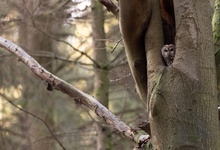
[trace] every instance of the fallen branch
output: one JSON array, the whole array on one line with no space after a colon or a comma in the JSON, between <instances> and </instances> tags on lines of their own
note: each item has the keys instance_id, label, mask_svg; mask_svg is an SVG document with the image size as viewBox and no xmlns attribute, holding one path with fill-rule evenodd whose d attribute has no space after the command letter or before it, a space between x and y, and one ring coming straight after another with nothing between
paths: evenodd
<instances>
[{"instance_id":1,"label":"fallen branch","mask_svg":"<svg viewBox=\"0 0 220 150\"><path fill-rule=\"evenodd\" d=\"M88 107L100 117L107 123L111 126L113 127L126 137L139 144L140 145L144 145L149 139L149 135L145 134L138 133L138 131L133 129L126 124L117 117L95 99L91 96L81 91L70 84L66 82L49 72L45 69L33 58L29 55L21 48L15 44L1 37L0 38L0 46L14 54L19 58L19 60L23 62L27 67L31 69L31 71L54 88L68 95L73 98L76 102L80 103Z\"/></svg>"}]
</instances>

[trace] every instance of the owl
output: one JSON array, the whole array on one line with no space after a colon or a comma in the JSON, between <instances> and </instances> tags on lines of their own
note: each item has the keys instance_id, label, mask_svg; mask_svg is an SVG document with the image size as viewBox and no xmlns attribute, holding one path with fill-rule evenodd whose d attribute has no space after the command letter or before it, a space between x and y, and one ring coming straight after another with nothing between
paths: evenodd
<instances>
[{"instance_id":1,"label":"owl","mask_svg":"<svg viewBox=\"0 0 220 150\"><path fill-rule=\"evenodd\" d=\"M168 45L164 45L161 49L161 53L163 57L165 64L168 66L172 64L175 56L175 50L176 52L175 45L171 44L166 44Z\"/></svg>"}]
</instances>

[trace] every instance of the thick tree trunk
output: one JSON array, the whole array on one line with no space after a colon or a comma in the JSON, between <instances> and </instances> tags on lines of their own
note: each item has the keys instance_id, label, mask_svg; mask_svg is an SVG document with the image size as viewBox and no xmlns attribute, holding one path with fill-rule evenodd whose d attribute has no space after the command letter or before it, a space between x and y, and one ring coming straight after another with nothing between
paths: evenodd
<instances>
[{"instance_id":1,"label":"thick tree trunk","mask_svg":"<svg viewBox=\"0 0 220 150\"><path fill-rule=\"evenodd\" d=\"M153 91L155 84L155 79L156 81L158 77L157 75L163 68L164 64L162 59L160 50L164 43L163 39L164 39L163 35L162 20L161 21L160 5L159 0L156 0L152 2L152 18L149 25L148 30L146 34L145 42L145 46L147 51L147 61L148 81L148 109L149 109L153 108L149 106L149 100Z\"/></svg>"},{"instance_id":2,"label":"thick tree trunk","mask_svg":"<svg viewBox=\"0 0 220 150\"><path fill-rule=\"evenodd\" d=\"M126 0L121 0L119 1L120 5L120 28L122 33L124 45L125 45L126 53L129 65L135 82L138 94L145 104L147 103L147 73L146 66L147 68L146 55L144 38L147 30L147 26L148 26L151 14L151 1L149 0L129 0L129 2Z\"/></svg>"},{"instance_id":3,"label":"thick tree trunk","mask_svg":"<svg viewBox=\"0 0 220 150\"><path fill-rule=\"evenodd\" d=\"M162 71L158 71L155 80L151 81L152 89L150 92L150 114L151 132L152 136L151 139L155 149L176 149L180 150L195 149L220 149L219 141L217 109L216 78L212 37L211 24L211 16L209 12L209 2L205 0L196 0L192 1L188 0L176 0L174 1L176 24L177 33L176 34L176 55L173 64L167 67L163 67Z\"/></svg>"},{"instance_id":4,"label":"thick tree trunk","mask_svg":"<svg viewBox=\"0 0 220 150\"><path fill-rule=\"evenodd\" d=\"M94 59L99 65L100 66L95 66L94 77L94 86L95 98L107 108L108 108L108 90L109 86L108 71L108 67L107 65L108 61L106 47L105 41L104 20L104 15L103 6L97 1L92 1L92 27L93 35ZM100 118L98 116L97 119L98 121L96 126L97 132L97 150L102 150L109 149L111 141L111 137L109 133L109 128L104 127Z\"/></svg>"}]
</instances>

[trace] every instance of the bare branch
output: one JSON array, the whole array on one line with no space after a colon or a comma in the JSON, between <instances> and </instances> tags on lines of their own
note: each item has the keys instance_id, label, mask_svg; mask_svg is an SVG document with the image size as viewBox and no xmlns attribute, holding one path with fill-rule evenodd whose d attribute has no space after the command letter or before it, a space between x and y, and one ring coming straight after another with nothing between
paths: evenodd
<instances>
[{"instance_id":1,"label":"bare branch","mask_svg":"<svg viewBox=\"0 0 220 150\"><path fill-rule=\"evenodd\" d=\"M86 56L86 57L92 61L95 65L95 66L99 68L99 64L87 54L84 52L79 50L72 45L68 42L64 40L56 38L48 34L39 28L34 21L33 19L32 22L32 23L35 29L36 29L40 32L47 37L52 39L53 40L57 40L55 41L61 42L69 46L75 51L81 54L82 55Z\"/></svg>"},{"instance_id":2,"label":"bare branch","mask_svg":"<svg viewBox=\"0 0 220 150\"><path fill-rule=\"evenodd\" d=\"M138 132L130 127L122 121L105 107L101 104L95 99L91 96L81 91L70 84L66 82L49 72L45 69L34 59L24 51L24 50L13 43L1 37L0 38L0 46L14 54L18 57L20 61L22 61L25 65L31 69L31 71L43 80L44 80L54 87L55 89L59 90L65 94L69 95L71 97L77 102L82 104L89 108L105 121L107 123L111 126L113 127L128 138L137 143L142 143L141 145L147 143L145 142L149 140L149 135L145 134L138 133Z\"/></svg>"},{"instance_id":3,"label":"bare branch","mask_svg":"<svg viewBox=\"0 0 220 150\"><path fill-rule=\"evenodd\" d=\"M114 51L122 40L122 38L118 40L115 45L111 51L112 54Z\"/></svg>"},{"instance_id":4,"label":"bare branch","mask_svg":"<svg viewBox=\"0 0 220 150\"><path fill-rule=\"evenodd\" d=\"M33 53L29 55L32 55L30 56L42 58L47 58L51 59L58 60L69 63L82 65L85 66L93 66L93 64L81 62L76 60L71 60L67 58L60 57L56 55L52 55L52 53L50 54L37 54ZM9 54L0 54L0 57L10 57L15 55Z\"/></svg>"},{"instance_id":5,"label":"bare branch","mask_svg":"<svg viewBox=\"0 0 220 150\"><path fill-rule=\"evenodd\" d=\"M117 17L118 15L119 10L117 6L110 0L99 0L101 4L102 3L107 9L107 10L111 12Z\"/></svg>"}]
</instances>

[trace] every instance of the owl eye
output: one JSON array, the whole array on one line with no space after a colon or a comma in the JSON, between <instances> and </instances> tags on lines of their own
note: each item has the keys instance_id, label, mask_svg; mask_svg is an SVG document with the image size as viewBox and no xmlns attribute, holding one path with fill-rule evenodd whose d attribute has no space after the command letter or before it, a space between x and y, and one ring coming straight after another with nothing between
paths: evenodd
<instances>
[{"instance_id":1,"label":"owl eye","mask_svg":"<svg viewBox=\"0 0 220 150\"><path fill-rule=\"evenodd\" d=\"M167 48L166 50L165 48L165 52L168 52Z\"/></svg>"},{"instance_id":2,"label":"owl eye","mask_svg":"<svg viewBox=\"0 0 220 150\"><path fill-rule=\"evenodd\" d=\"M173 49L170 49L170 51L173 51Z\"/></svg>"}]
</instances>

